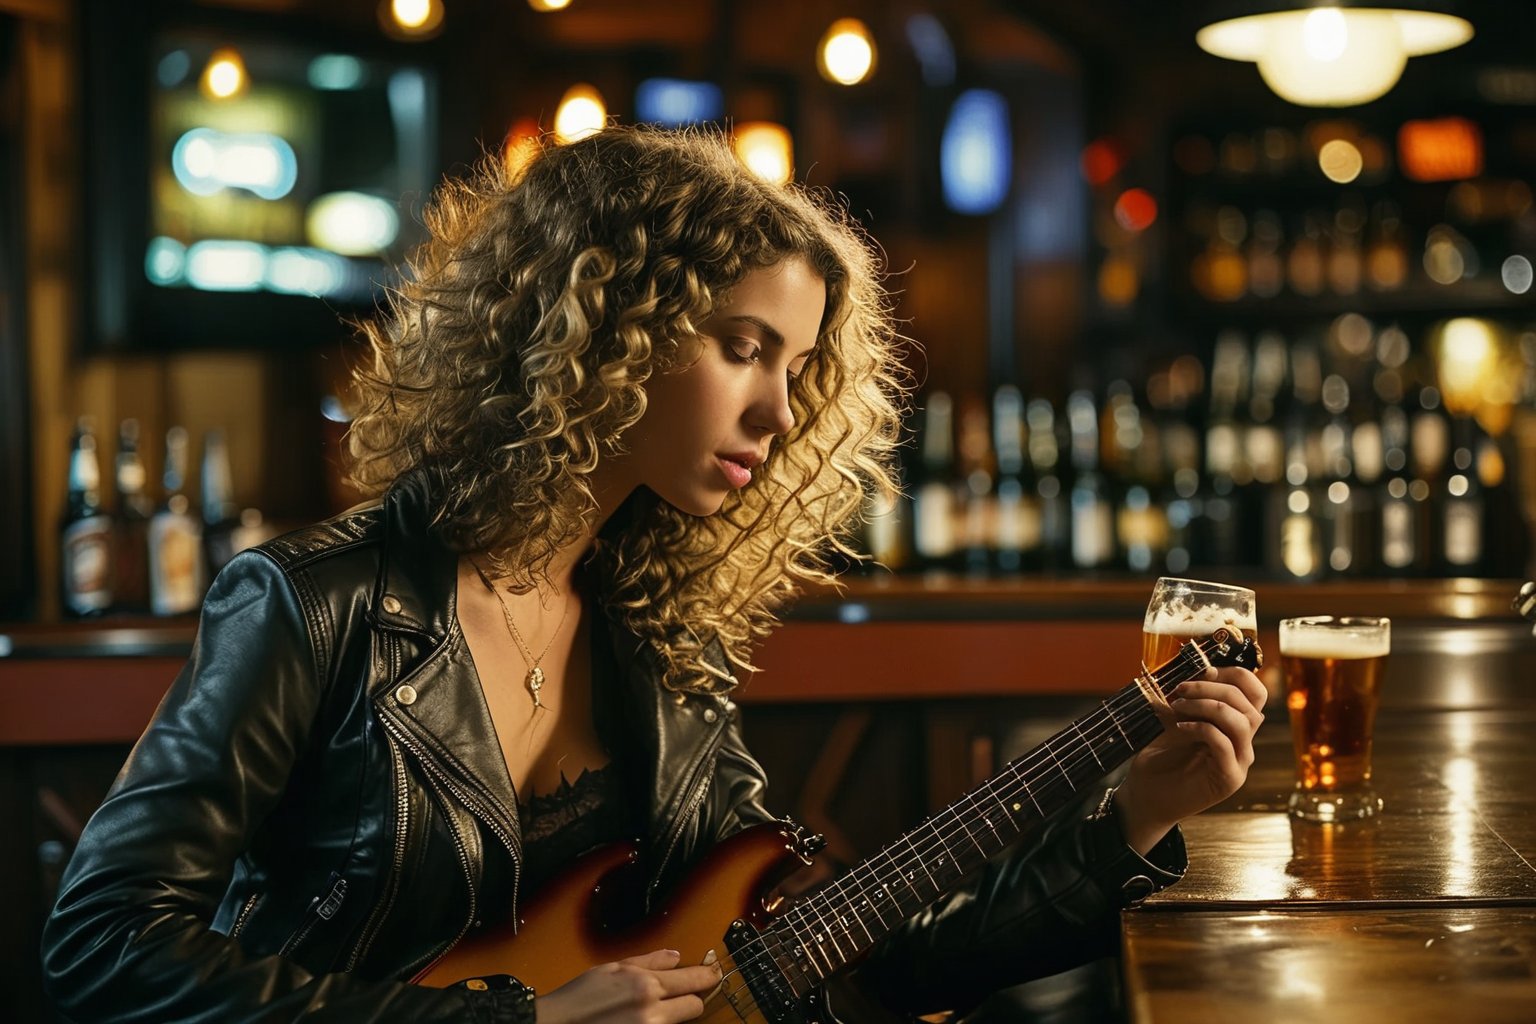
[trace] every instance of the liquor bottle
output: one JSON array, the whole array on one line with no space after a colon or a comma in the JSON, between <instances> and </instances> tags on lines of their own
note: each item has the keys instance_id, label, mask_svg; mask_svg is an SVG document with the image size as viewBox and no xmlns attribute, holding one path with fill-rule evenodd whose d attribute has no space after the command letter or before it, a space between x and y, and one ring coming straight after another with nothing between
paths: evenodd
<instances>
[{"instance_id":1,"label":"liquor bottle","mask_svg":"<svg viewBox=\"0 0 1536 1024\"><path fill-rule=\"evenodd\" d=\"M1081 571L1111 567L1116 555L1113 506L1107 482L1100 471L1099 430L1094 400L1090 392L1080 389L1069 396L1067 409L1074 480L1071 492L1071 553L1073 566Z\"/></svg>"},{"instance_id":2,"label":"liquor bottle","mask_svg":"<svg viewBox=\"0 0 1536 1024\"><path fill-rule=\"evenodd\" d=\"M1061 446L1055 410L1049 400L1037 397L1029 402L1026 409L1029 462L1033 470L1040 511L1040 555L1042 569L1059 570L1071 565L1071 509L1060 457Z\"/></svg>"},{"instance_id":3,"label":"liquor bottle","mask_svg":"<svg viewBox=\"0 0 1536 1024\"><path fill-rule=\"evenodd\" d=\"M1486 569L1485 520L1485 504L1482 483L1476 462L1477 442L1475 421L1463 415L1453 420L1451 461L1443 480L1440 498L1440 520L1439 569L1447 575L1474 576L1482 574Z\"/></svg>"},{"instance_id":4,"label":"liquor bottle","mask_svg":"<svg viewBox=\"0 0 1536 1024\"><path fill-rule=\"evenodd\" d=\"M1266 549L1270 557L1269 568L1278 574L1297 580L1310 580L1320 577L1324 563L1319 520L1315 509L1319 496L1311 481L1308 453L1306 418L1300 409L1287 424L1285 486L1272 492L1272 505L1269 517L1271 540Z\"/></svg>"},{"instance_id":5,"label":"liquor bottle","mask_svg":"<svg viewBox=\"0 0 1536 1024\"><path fill-rule=\"evenodd\" d=\"M1385 406L1381 414L1384 476L1386 481L1378 496L1380 513L1381 561L1386 572L1398 576L1419 575L1426 571L1430 563L1430 532L1428 526L1428 484L1416 474L1412 449L1412 421L1406 410L1396 403Z\"/></svg>"},{"instance_id":6,"label":"liquor bottle","mask_svg":"<svg viewBox=\"0 0 1536 1024\"><path fill-rule=\"evenodd\" d=\"M203 560L199 521L192 513L189 500L184 492L188 454L188 439L186 430L178 425L167 432L163 481L164 498L149 522L148 545L151 611L158 616L186 614L196 609L203 595Z\"/></svg>"},{"instance_id":7,"label":"liquor bottle","mask_svg":"<svg viewBox=\"0 0 1536 1024\"><path fill-rule=\"evenodd\" d=\"M1336 295L1353 296L1360 290L1364 267L1362 235L1365 225L1365 217L1361 208L1354 202L1341 203L1335 214L1332 235L1326 263L1327 278L1331 289Z\"/></svg>"},{"instance_id":8,"label":"liquor bottle","mask_svg":"<svg viewBox=\"0 0 1536 1024\"><path fill-rule=\"evenodd\" d=\"M1199 548L1196 523L1201 519L1200 489L1201 435L1190 420L1188 396L1170 387L1166 400L1157 402L1163 479L1161 503L1165 510L1168 532L1164 565L1171 574L1178 575L1189 572Z\"/></svg>"},{"instance_id":9,"label":"liquor bottle","mask_svg":"<svg viewBox=\"0 0 1536 1024\"><path fill-rule=\"evenodd\" d=\"M958 548L957 518L959 514L954 447L953 401L946 392L934 391L929 394L923 409L919 476L915 482L913 550L922 569L954 569Z\"/></svg>"},{"instance_id":10,"label":"liquor bottle","mask_svg":"<svg viewBox=\"0 0 1536 1024\"><path fill-rule=\"evenodd\" d=\"M960 479L958 528L959 564L969 575L982 576L990 571L993 559L995 524L995 500L994 489L996 466L989 429L989 419L985 403L978 397L969 395L962 400L956 438Z\"/></svg>"},{"instance_id":11,"label":"liquor bottle","mask_svg":"<svg viewBox=\"0 0 1536 1024\"><path fill-rule=\"evenodd\" d=\"M209 430L205 435L200 479L202 500L202 542L207 578L211 580L236 553L235 545L240 524L238 509L233 497L232 473L225 434L219 430Z\"/></svg>"},{"instance_id":12,"label":"liquor bottle","mask_svg":"<svg viewBox=\"0 0 1536 1024\"><path fill-rule=\"evenodd\" d=\"M61 581L61 603L65 614L78 617L99 614L111 605L113 597L112 583L113 555L111 522L103 509L100 496L100 469L96 441L91 420L81 416L74 431L68 477L66 505L60 527Z\"/></svg>"},{"instance_id":13,"label":"liquor bottle","mask_svg":"<svg viewBox=\"0 0 1536 1024\"><path fill-rule=\"evenodd\" d=\"M1411 498L1416 504L1415 523L1418 541L1415 571L1420 574L1430 574L1444 570L1443 547L1443 502L1451 455L1451 436L1450 425L1439 390L1433 385L1423 385L1418 392L1418 404L1411 417L1410 465L1414 473L1409 485Z\"/></svg>"},{"instance_id":14,"label":"liquor bottle","mask_svg":"<svg viewBox=\"0 0 1536 1024\"><path fill-rule=\"evenodd\" d=\"M1365 278L1369 286L1376 291L1389 292L1398 290L1406 283L1409 272L1408 244L1397 207L1390 201L1384 200L1377 203L1372 210L1365 255Z\"/></svg>"},{"instance_id":15,"label":"liquor bottle","mask_svg":"<svg viewBox=\"0 0 1536 1024\"><path fill-rule=\"evenodd\" d=\"M1352 568L1353 574L1360 576L1375 576L1381 573L1380 555L1381 545L1379 533L1381 519L1378 501L1384 470L1383 460L1384 452L1379 409L1372 403L1355 402L1350 412L1356 416L1351 429L1351 457L1354 474L1352 489L1356 541Z\"/></svg>"},{"instance_id":16,"label":"liquor bottle","mask_svg":"<svg viewBox=\"0 0 1536 1024\"><path fill-rule=\"evenodd\" d=\"M148 549L148 524L154 509L147 492L147 474L139 449L140 429L137 420L125 419L120 425L115 470L117 497L113 535L115 561L114 608L127 612L146 612L149 607Z\"/></svg>"},{"instance_id":17,"label":"liquor bottle","mask_svg":"<svg viewBox=\"0 0 1536 1024\"><path fill-rule=\"evenodd\" d=\"M1255 338L1247 412L1242 430L1247 482L1238 487L1238 506L1240 545L1254 565L1265 561L1259 553L1273 550L1266 534L1271 502L1285 476L1286 452L1283 411L1289 403L1284 391L1288 367L1288 348L1284 336L1273 330L1264 330Z\"/></svg>"},{"instance_id":18,"label":"liquor bottle","mask_svg":"<svg viewBox=\"0 0 1536 1024\"><path fill-rule=\"evenodd\" d=\"M1309 211L1303 218L1300 230L1293 233L1293 242L1286 261L1286 280L1291 292L1304 297L1315 297L1322 292L1325 280L1325 252L1319 215Z\"/></svg>"},{"instance_id":19,"label":"liquor bottle","mask_svg":"<svg viewBox=\"0 0 1536 1024\"><path fill-rule=\"evenodd\" d=\"M1161 491L1162 462L1158 431L1150 416L1145 416L1128 384L1117 382L1110 388L1106 420L1110 434L1111 463L1121 484L1115 516L1116 536L1127 567L1136 572L1145 572L1163 565L1168 543L1168 524Z\"/></svg>"},{"instance_id":20,"label":"liquor bottle","mask_svg":"<svg viewBox=\"0 0 1536 1024\"><path fill-rule=\"evenodd\" d=\"M1025 403L1020 390L1012 385L1004 385L997 390L993 399L993 433L997 464L997 482L995 492L994 566L1000 573L1014 573L1040 568L1042 533L1040 496L1035 489L1030 464L1025 454Z\"/></svg>"},{"instance_id":21,"label":"liquor bottle","mask_svg":"<svg viewBox=\"0 0 1536 1024\"><path fill-rule=\"evenodd\" d=\"M1285 274L1283 261L1280 254L1284 242L1282 225L1278 216L1271 210L1259 210L1254 213L1252 227L1245 252L1248 293L1258 298L1273 298L1283 289Z\"/></svg>"},{"instance_id":22,"label":"liquor bottle","mask_svg":"<svg viewBox=\"0 0 1536 1024\"><path fill-rule=\"evenodd\" d=\"M1236 332L1223 332L1216 342L1212 363L1210 401L1204 436L1205 477L1200 498L1201 513L1197 560L1202 565L1227 568L1244 563L1246 555L1241 528L1238 488L1250 480L1245 453L1244 425L1238 421L1236 413L1245 396L1248 378L1248 352L1245 340Z\"/></svg>"},{"instance_id":23,"label":"liquor bottle","mask_svg":"<svg viewBox=\"0 0 1536 1024\"><path fill-rule=\"evenodd\" d=\"M1349 406L1349 390L1347 382L1340 375L1329 375L1324 381L1322 392L1324 408L1330 417L1321 434L1324 465L1323 489L1317 510L1320 521L1325 566L1334 574L1343 574L1351 571L1355 563L1357 512L1355 492L1358 488L1353 479L1352 432L1346 412Z\"/></svg>"}]
</instances>

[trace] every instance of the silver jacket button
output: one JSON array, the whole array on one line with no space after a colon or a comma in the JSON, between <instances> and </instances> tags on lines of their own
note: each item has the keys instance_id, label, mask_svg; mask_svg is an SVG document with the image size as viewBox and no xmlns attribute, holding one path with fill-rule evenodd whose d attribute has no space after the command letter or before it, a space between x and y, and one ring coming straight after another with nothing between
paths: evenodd
<instances>
[{"instance_id":1,"label":"silver jacket button","mask_svg":"<svg viewBox=\"0 0 1536 1024\"><path fill-rule=\"evenodd\" d=\"M417 691L410 684L400 685L395 692L395 697L398 703L405 705L411 705L417 700Z\"/></svg>"},{"instance_id":2,"label":"silver jacket button","mask_svg":"<svg viewBox=\"0 0 1536 1024\"><path fill-rule=\"evenodd\" d=\"M382 601L382 606L385 612L393 615L401 612L402 608L401 602L397 598L392 595L386 595Z\"/></svg>"},{"instance_id":3,"label":"silver jacket button","mask_svg":"<svg viewBox=\"0 0 1536 1024\"><path fill-rule=\"evenodd\" d=\"M714 723L719 717L718 712L712 708L706 708L704 711L702 716L705 721L709 723Z\"/></svg>"}]
</instances>

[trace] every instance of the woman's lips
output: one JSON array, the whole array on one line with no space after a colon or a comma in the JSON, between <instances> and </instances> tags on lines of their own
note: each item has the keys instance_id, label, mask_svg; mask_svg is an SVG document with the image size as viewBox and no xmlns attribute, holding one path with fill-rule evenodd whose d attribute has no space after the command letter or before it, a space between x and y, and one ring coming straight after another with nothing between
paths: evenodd
<instances>
[{"instance_id":1,"label":"woman's lips","mask_svg":"<svg viewBox=\"0 0 1536 1024\"><path fill-rule=\"evenodd\" d=\"M723 456L717 456L717 460L727 480L733 488L739 489L748 485L751 481L751 470L743 464Z\"/></svg>"}]
</instances>

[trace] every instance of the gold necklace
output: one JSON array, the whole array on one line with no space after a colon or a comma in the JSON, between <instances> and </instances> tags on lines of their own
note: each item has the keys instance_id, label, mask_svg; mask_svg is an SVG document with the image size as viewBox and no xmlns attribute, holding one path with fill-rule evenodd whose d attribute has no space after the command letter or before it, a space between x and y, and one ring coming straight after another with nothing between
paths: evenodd
<instances>
[{"instance_id":1,"label":"gold necklace","mask_svg":"<svg viewBox=\"0 0 1536 1024\"><path fill-rule=\"evenodd\" d=\"M525 678L525 685L529 692L535 709L545 708L539 696L545 681L545 675L541 667L542 661L562 629L569 612L568 600L560 620L542 652L535 658L516 625L511 611L503 595L477 561L470 559L472 565L484 585L496 598L502 610L505 622L514 641L529 670Z\"/></svg>"}]
</instances>

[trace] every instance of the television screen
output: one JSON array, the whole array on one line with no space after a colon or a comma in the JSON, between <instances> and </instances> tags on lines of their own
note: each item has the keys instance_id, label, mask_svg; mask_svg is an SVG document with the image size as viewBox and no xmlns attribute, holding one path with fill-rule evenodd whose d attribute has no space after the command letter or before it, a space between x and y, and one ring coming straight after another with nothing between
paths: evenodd
<instances>
[{"instance_id":1,"label":"television screen","mask_svg":"<svg viewBox=\"0 0 1536 1024\"><path fill-rule=\"evenodd\" d=\"M87 329L87 347L107 349L261 347L311 344L344 335L344 318L373 309L406 253L422 238L419 210L437 175L435 75L424 62L313 41L311 36L240 24L165 24L113 30L125 5L97 3L88 29L87 246L93 315Z\"/></svg>"}]
</instances>

